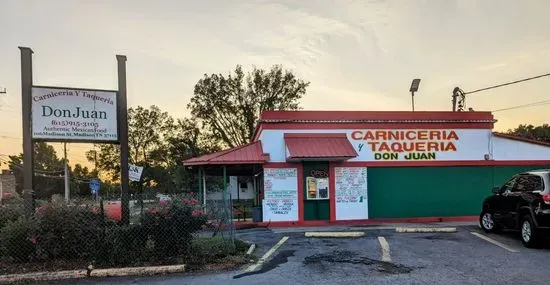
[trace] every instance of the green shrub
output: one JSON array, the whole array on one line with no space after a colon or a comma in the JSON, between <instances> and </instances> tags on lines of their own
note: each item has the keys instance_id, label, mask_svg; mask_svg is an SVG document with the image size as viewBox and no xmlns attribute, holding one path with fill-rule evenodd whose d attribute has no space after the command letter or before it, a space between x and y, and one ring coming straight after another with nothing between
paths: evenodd
<instances>
[{"instance_id":1,"label":"green shrub","mask_svg":"<svg viewBox=\"0 0 550 285\"><path fill-rule=\"evenodd\" d=\"M250 246L251 245L246 242L242 240L236 239L234 241L235 247L235 251L238 253L243 253L247 251L249 251L248 250Z\"/></svg>"},{"instance_id":2,"label":"green shrub","mask_svg":"<svg viewBox=\"0 0 550 285\"><path fill-rule=\"evenodd\" d=\"M193 240L191 249L194 256L202 256L208 259L212 260L217 258L224 257L231 254L235 252L235 246L230 239L225 239L222 237L198 237Z\"/></svg>"},{"instance_id":3,"label":"green shrub","mask_svg":"<svg viewBox=\"0 0 550 285\"><path fill-rule=\"evenodd\" d=\"M104 219L100 214L93 212L91 208L86 208L79 206L60 204L46 204L37 210L36 218L37 222L37 252L40 258L45 260L58 259L77 259L88 258L96 255L96 251L98 247L103 239Z\"/></svg>"},{"instance_id":4,"label":"green shrub","mask_svg":"<svg viewBox=\"0 0 550 285\"><path fill-rule=\"evenodd\" d=\"M9 221L0 231L0 251L4 257L8 257L18 262L23 262L28 261L33 258L36 248L36 240L35 236L36 230L36 223L33 218L21 217L15 221Z\"/></svg>"},{"instance_id":5,"label":"green shrub","mask_svg":"<svg viewBox=\"0 0 550 285\"><path fill-rule=\"evenodd\" d=\"M112 266L126 266L136 264L146 261L150 258L152 249L148 247L148 236L143 232L143 228L139 225L120 226L116 225L106 229L106 233L104 241L96 257L96 263Z\"/></svg>"},{"instance_id":6,"label":"green shrub","mask_svg":"<svg viewBox=\"0 0 550 285\"><path fill-rule=\"evenodd\" d=\"M154 244L155 254L161 257L170 257L183 255L189 253L189 248L192 238L192 234L202 228L206 223L206 217L200 213L193 210L191 206L181 203L175 202L156 210L150 211L145 213L141 220L144 232L151 239Z\"/></svg>"},{"instance_id":7,"label":"green shrub","mask_svg":"<svg viewBox=\"0 0 550 285\"><path fill-rule=\"evenodd\" d=\"M236 239L232 240L227 238L219 237L198 237L193 239L191 247L191 257L193 262L200 264L215 262L223 259L229 256L237 254L241 254L248 250L249 245L244 241Z\"/></svg>"},{"instance_id":8,"label":"green shrub","mask_svg":"<svg viewBox=\"0 0 550 285\"><path fill-rule=\"evenodd\" d=\"M22 216L24 215L25 211L24 206L21 204L8 204L4 205L0 205L0 229L4 227L8 222L12 222L17 220Z\"/></svg>"}]
</instances>

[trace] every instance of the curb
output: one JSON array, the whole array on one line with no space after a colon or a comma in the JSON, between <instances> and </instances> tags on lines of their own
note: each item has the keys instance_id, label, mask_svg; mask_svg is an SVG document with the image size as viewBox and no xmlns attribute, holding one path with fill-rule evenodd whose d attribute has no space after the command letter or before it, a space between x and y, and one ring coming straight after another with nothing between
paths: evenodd
<instances>
[{"instance_id":1,"label":"curb","mask_svg":"<svg viewBox=\"0 0 550 285\"><path fill-rule=\"evenodd\" d=\"M247 252L246 251L246 255L250 255L249 256L253 253L256 248L256 244L251 244Z\"/></svg>"},{"instance_id":2,"label":"curb","mask_svg":"<svg viewBox=\"0 0 550 285\"><path fill-rule=\"evenodd\" d=\"M455 227L437 228L411 228L398 227L394 229L396 230L395 231L399 233L453 233L458 231Z\"/></svg>"},{"instance_id":3,"label":"curb","mask_svg":"<svg viewBox=\"0 0 550 285\"><path fill-rule=\"evenodd\" d=\"M361 237L365 235L365 233L363 232L306 232L304 233L305 237L331 237L335 238L352 237Z\"/></svg>"},{"instance_id":4,"label":"curb","mask_svg":"<svg viewBox=\"0 0 550 285\"><path fill-rule=\"evenodd\" d=\"M92 270L88 276L88 270L57 271L59 272L40 272L24 274L13 274L0 276L0 284L10 284L14 282L29 281L47 281L73 279L81 279L89 277L111 277L120 276L143 275L151 275L171 273L180 273L185 272L186 265L172 265L170 266L135 267L123 268L100 269Z\"/></svg>"}]
</instances>

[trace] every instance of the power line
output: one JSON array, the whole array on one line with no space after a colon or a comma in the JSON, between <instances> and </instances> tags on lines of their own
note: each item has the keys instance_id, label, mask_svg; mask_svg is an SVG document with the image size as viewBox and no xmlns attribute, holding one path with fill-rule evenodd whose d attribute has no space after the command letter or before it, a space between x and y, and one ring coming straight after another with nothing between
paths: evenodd
<instances>
[{"instance_id":1,"label":"power line","mask_svg":"<svg viewBox=\"0 0 550 285\"><path fill-rule=\"evenodd\" d=\"M472 91L468 92L464 92L465 95L492 89L505 86L519 83L531 80L536 79L547 76L550 76L550 72L546 74L540 75L532 77L514 81L501 84L488 87L479 89Z\"/></svg>"},{"instance_id":2,"label":"power line","mask_svg":"<svg viewBox=\"0 0 550 285\"><path fill-rule=\"evenodd\" d=\"M527 104L519 105L514 106L500 109L494 110L491 112L497 112L511 110L525 108L530 107L534 107L546 105L550 104L550 100L542 100L544 101L539 101Z\"/></svg>"}]
</instances>

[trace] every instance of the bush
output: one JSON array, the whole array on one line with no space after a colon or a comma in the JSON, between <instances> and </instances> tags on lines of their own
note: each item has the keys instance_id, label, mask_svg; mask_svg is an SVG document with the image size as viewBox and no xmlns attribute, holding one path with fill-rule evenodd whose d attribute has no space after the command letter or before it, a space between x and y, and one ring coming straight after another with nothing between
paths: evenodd
<instances>
[{"instance_id":1,"label":"bush","mask_svg":"<svg viewBox=\"0 0 550 285\"><path fill-rule=\"evenodd\" d=\"M193 239L191 247L192 256L195 263L202 264L209 263L221 260L226 257L236 254L243 253L247 250L249 246L246 242L237 239L233 240L220 237L198 237Z\"/></svg>"},{"instance_id":2,"label":"bush","mask_svg":"<svg viewBox=\"0 0 550 285\"><path fill-rule=\"evenodd\" d=\"M23 262L28 261L33 258L36 248L36 240L35 236L36 230L36 222L31 218L21 217L15 221L8 222L0 231L0 251L3 256L10 258L18 262Z\"/></svg>"},{"instance_id":3,"label":"bush","mask_svg":"<svg viewBox=\"0 0 550 285\"><path fill-rule=\"evenodd\" d=\"M117 225L107 228L104 242L96 257L97 263L112 266L124 266L138 264L143 261L147 261L151 254L150 253L151 249L148 246L148 238L146 234L144 234L143 229L140 225L120 226Z\"/></svg>"},{"instance_id":4,"label":"bush","mask_svg":"<svg viewBox=\"0 0 550 285\"><path fill-rule=\"evenodd\" d=\"M96 249L100 246L103 239L103 231L105 224L103 217L99 214L94 212L91 208L86 208L79 206L60 204L46 204L37 210L36 216L37 224L37 252L40 258L47 260L54 259L78 259L96 256Z\"/></svg>"},{"instance_id":5,"label":"bush","mask_svg":"<svg viewBox=\"0 0 550 285\"><path fill-rule=\"evenodd\" d=\"M202 228L206 223L206 217L199 212L193 210L193 207L184 203L176 202L172 202L166 206L152 211L146 212L142 218L141 222L145 234L148 235L154 244L155 254L164 257L178 256L189 253L189 248L192 238L192 234Z\"/></svg>"},{"instance_id":6,"label":"bush","mask_svg":"<svg viewBox=\"0 0 550 285\"><path fill-rule=\"evenodd\" d=\"M12 222L17 220L22 216L23 216L25 212L25 207L21 204L9 204L5 205L0 205L0 229L2 229L8 222Z\"/></svg>"}]
</instances>

